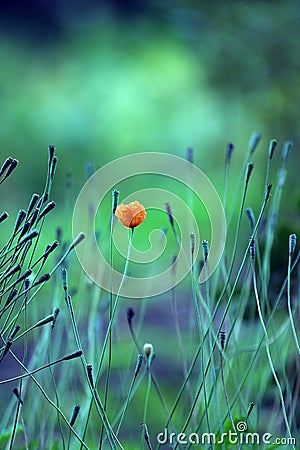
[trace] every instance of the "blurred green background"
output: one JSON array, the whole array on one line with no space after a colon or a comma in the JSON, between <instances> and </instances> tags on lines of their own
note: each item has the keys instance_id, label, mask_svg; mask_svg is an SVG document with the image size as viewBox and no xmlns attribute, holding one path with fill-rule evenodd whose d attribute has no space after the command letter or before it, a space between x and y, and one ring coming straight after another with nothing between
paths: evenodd
<instances>
[{"instance_id":1,"label":"blurred green background","mask_svg":"<svg viewBox=\"0 0 300 450\"><path fill-rule=\"evenodd\" d=\"M288 163L288 174L275 243L278 250L277 266L282 266L282 247L287 258L287 234L294 232L299 234L300 191L298 185L299 160L300 48L300 3L296 0L263 1L135 0L78 1L56 0L15 1L3 0L1 4L0 25L0 98L1 118L0 127L1 163L8 155L18 159L20 164L1 190L1 211L6 210L11 214L1 230L12 229L18 209L26 208L32 192L42 193L47 167L47 146L54 143L59 160L52 195L57 207L46 219L42 248L56 238L56 227L63 227L65 236L70 240L72 213L76 197L87 178L87 164L95 170L116 158L136 152L166 152L185 157L187 147L194 148L194 161L211 180L222 198L223 191L225 152L229 141L235 145L230 176L228 205L238 203L236 195L240 172L248 150L249 139L253 132L262 133L262 139L253 157L255 168L247 201L257 213L262 201L269 141L274 137L280 142L274 158L278 168L282 145L287 139L295 142ZM160 329L160 334L146 334L157 326L156 316L149 314L149 326L142 336L146 341L150 336L167 343L169 329ZM241 235L247 243L250 231L247 223L246 233ZM110 193L105 208L110 219ZM4 232L0 238L0 244L4 243L9 235ZM276 170L271 171L271 182L276 183ZM125 306L133 306L126 302L121 317L125 320ZM74 257L72 261L77 269L79 264ZM136 190L144 187L136 183ZM72 288L78 283L74 277Z\"/></svg>"},{"instance_id":2,"label":"blurred green background","mask_svg":"<svg viewBox=\"0 0 300 450\"><path fill-rule=\"evenodd\" d=\"M289 177L290 203L284 205L289 216L299 204L296 179L299 163L297 144L299 140L298 112L300 100L300 6L298 1L207 2L175 0L171 1L76 1L58 0L5 2L1 3L0 59L1 151L2 160L9 155L21 160L18 175L11 178L9 199L2 197L2 205L19 208L33 192L42 190L48 144L56 144L59 163L53 195L59 209L62 205L67 175L73 178L75 195L85 180L85 166L89 161L97 168L119 156L142 151L161 151L183 156L188 145L194 148L194 161L211 179L221 194L223 180L225 149L228 142L235 143L236 149L232 164L239 168L243 161L250 136L254 130L261 133L263 137L258 153L255 157L258 188L262 187L268 143L271 138L277 138L280 144L288 138L296 143L291 157Z\"/></svg>"},{"instance_id":3,"label":"blurred green background","mask_svg":"<svg viewBox=\"0 0 300 450\"><path fill-rule=\"evenodd\" d=\"M280 265L282 245L286 246L288 234L299 230L300 193L297 180L299 167L298 144L299 139L298 108L300 101L300 5L298 1L246 2L152 1L110 1L70 2L66 0L19 2L12 3L7 0L1 3L0 34L1 69L0 73L1 137L1 160L10 155L21 161L16 172L10 177L1 193L1 209L9 211L10 217L3 225L4 241L12 227L18 210L26 207L32 192L42 193L46 173L48 144L55 144L59 161L51 198L58 204L47 220L47 232L43 245L56 238L56 227L64 228L64 239L70 241L73 208L78 194L87 178L88 166L92 172L116 158L136 152L166 152L185 157L187 146L194 149L194 163L209 177L222 198L223 194L225 151L229 141L235 145L230 172L228 206L236 204L239 177L248 151L249 139L253 132L261 132L262 138L253 158L255 167L246 203L257 213L262 202L269 141L275 137L279 142L270 181L276 185L276 169L279 165L281 149L285 140L292 140L295 145L290 153L284 199L280 210L278 231L274 241L277 248L277 265ZM127 188L126 183L117 187L121 192L121 202L125 194L146 187L137 176ZM151 227L168 226L167 219L151 222ZM109 222L110 193L103 208ZM177 190L171 183L160 180L166 189Z\"/></svg>"}]
</instances>

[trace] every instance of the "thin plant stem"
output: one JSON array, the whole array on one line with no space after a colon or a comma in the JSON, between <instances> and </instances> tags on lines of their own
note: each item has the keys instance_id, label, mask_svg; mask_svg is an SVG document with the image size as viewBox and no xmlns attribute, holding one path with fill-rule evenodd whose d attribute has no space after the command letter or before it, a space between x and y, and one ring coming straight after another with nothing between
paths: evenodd
<instances>
[{"instance_id":1,"label":"thin plant stem","mask_svg":"<svg viewBox=\"0 0 300 450\"><path fill-rule=\"evenodd\" d=\"M173 433L175 429L168 408L164 399L160 388L157 380L153 371L151 371L151 373L152 383L156 391L167 420L167 427L170 423ZM130 327L129 325L131 335L134 342L139 353L142 353L142 348L138 341L136 337L136 334L132 323L131 321ZM184 390L185 385L182 389Z\"/></svg>"},{"instance_id":2,"label":"thin plant stem","mask_svg":"<svg viewBox=\"0 0 300 450\"><path fill-rule=\"evenodd\" d=\"M12 432L9 450L12 450L14 442L17 425L21 408L21 402L18 401L16 411L15 419ZM26 363L28 347L28 338L27 333L25 333L24 342L24 349L22 362L25 366ZM25 307L24 312L24 325L25 331L28 327L27 322L27 296L25 293L24 304ZM21 379L19 383L19 394L21 397L22 393L22 390L23 380Z\"/></svg>"},{"instance_id":3,"label":"thin plant stem","mask_svg":"<svg viewBox=\"0 0 300 450\"><path fill-rule=\"evenodd\" d=\"M229 418L231 423L232 428L236 434L236 429L232 414L229 402L228 394L227 392L224 374L224 370L222 353L220 353L220 368L222 384L227 408Z\"/></svg>"},{"instance_id":4,"label":"thin plant stem","mask_svg":"<svg viewBox=\"0 0 300 450\"><path fill-rule=\"evenodd\" d=\"M147 361L147 387L145 399L143 417L143 421L144 425L146 423L148 408L148 404L150 395L151 383L151 369L150 365L151 363L149 358ZM143 445L144 433L142 432L141 448Z\"/></svg>"},{"instance_id":5,"label":"thin plant stem","mask_svg":"<svg viewBox=\"0 0 300 450\"><path fill-rule=\"evenodd\" d=\"M201 372L202 378L203 389L204 397L204 404L206 420L209 434L211 431L208 408L207 405L207 395L205 378L204 369L204 339L202 326L202 322L198 303L195 291L195 284L194 261L194 254L192 251L192 262L191 260L192 265L191 269L192 279L192 295L194 303L196 313L196 317L198 328L199 333L201 350L200 355Z\"/></svg>"},{"instance_id":6,"label":"thin plant stem","mask_svg":"<svg viewBox=\"0 0 300 450\"><path fill-rule=\"evenodd\" d=\"M291 303L291 262L292 256L290 252L289 254L288 265L287 286L287 290L288 310L291 327L296 346L297 348L298 354L300 354L300 350L299 343L293 317L293 315Z\"/></svg>"},{"instance_id":7,"label":"thin plant stem","mask_svg":"<svg viewBox=\"0 0 300 450\"><path fill-rule=\"evenodd\" d=\"M54 267L49 273L50 277L54 274L74 248L74 247L73 243L62 256L55 266ZM20 309L18 313L12 318L10 322L5 328L3 327L1 331L2 334L5 334L9 328L12 328L15 324L22 311L24 310L24 304ZM42 288L45 283L44 282L37 286L37 288L33 294L29 297L27 301L27 305L29 305ZM17 299L23 295L23 293L20 293L13 299L14 303ZM33 287L29 287L28 292L31 288Z\"/></svg>"},{"instance_id":8,"label":"thin plant stem","mask_svg":"<svg viewBox=\"0 0 300 450\"><path fill-rule=\"evenodd\" d=\"M92 394L92 400L94 399L99 408L97 408L100 417L103 424L109 440L110 442L111 448L116 448L114 441L118 444L121 449L124 449L115 435L112 429L100 398L95 388L92 387L90 381L87 371L87 362L84 355L78 330L73 308L72 303L71 297L66 292L66 300L69 311L71 317L72 325L76 342L78 346L82 353L81 358L82 363L87 381Z\"/></svg>"},{"instance_id":9,"label":"thin plant stem","mask_svg":"<svg viewBox=\"0 0 300 450\"><path fill-rule=\"evenodd\" d=\"M176 296L174 285L175 285L175 279L172 285L171 293L172 299L172 307L175 326L176 333L177 337L178 345L182 362L182 366L184 379L187 375L187 361L186 352L184 349L184 345L181 332L179 320L178 315L177 301ZM189 395L190 404L192 404L193 399L193 395L190 382L189 380L186 386L188 397ZM196 418L194 418L194 424L196 427Z\"/></svg>"},{"instance_id":10,"label":"thin plant stem","mask_svg":"<svg viewBox=\"0 0 300 450\"><path fill-rule=\"evenodd\" d=\"M37 370L32 372L29 371L11 350L9 350L11 354L16 361L23 369L26 373L21 377L29 376L36 385L43 395L47 401L60 415L63 420L66 424L71 430L74 435L81 444L81 446L85 448L87 450L89 450L88 446L85 444L73 427L70 426L69 422L61 410L50 398L44 389L41 385L33 375L33 373L37 372Z\"/></svg>"},{"instance_id":11,"label":"thin plant stem","mask_svg":"<svg viewBox=\"0 0 300 450\"><path fill-rule=\"evenodd\" d=\"M109 322L111 321L113 305L112 279L113 255L113 236L114 216L115 218L113 211L111 215L110 226L110 230L109 251L110 281L109 305ZM109 333L108 344L108 352L107 371L105 384L104 395L104 403L103 401L104 410L106 413L108 394L110 377L112 357L112 331L110 328ZM101 429L99 450L103 449L102 448L103 435L104 429L103 424Z\"/></svg>"},{"instance_id":12,"label":"thin plant stem","mask_svg":"<svg viewBox=\"0 0 300 450\"><path fill-rule=\"evenodd\" d=\"M218 334L221 330L226 316L235 290L245 264L249 250L250 246L250 241L244 253L244 255L234 282L230 296L228 299L219 327ZM191 375L201 350L201 346L199 346L195 354L189 369L188 374L181 387L178 393L170 412L170 419L172 418L175 411L177 407L181 397L184 391L187 381ZM262 206L255 226L252 235L255 236L262 217L268 201L270 192L271 186L267 186L266 192ZM202 384L201 382L195 395L194 401L188 417L182 431L183 433L187 427L200 394L202 388ZM222 292L219 297L212 317L212 322L215 318L220 304L224 294L227 288L223 288ZM212 355L211 353L206 368L205 373L206 375L210 365ZM218 340L215 340L212 351L214 351L215 346L218 344ZM207 334L209 330L207 330L205 334L204 339L205 339ZM160 448L160 444L157 445L157 450ZM166 428L168 424L167 422ZM300 258L300 251L299 256Z\"/></svg>"},{"instance_id":13,"label":"thin plant stem","mask_svg":"<svg viewBox=\"0 0 300 450\"><path fill-rule=\"evenodd\" d=\"M118 435L126 412L130 401L131 399L131 395L139 372L141 367L143 358L142 354L139 354L137 363L135 371L132 379L124 405L121 411L121 415L120 418L115 434Z\"/></svg>"},{"instance_id":14,"label":"thin plant stem","mask_svg":"<svg viewBox=\"0 0 300 450\"><path fill-rule=\"evenodd\" d=\"M59 398L55 379L54 375L51 364L49 367L49 369L53 387L54 389L54 393L57 407L60 408ZM65 450L65 441L61 422L61 418L58 412L57 414L57 418L59 430L60 433L63 450ZM48 365L49 363L50 365L52 359L51 354L51 350L53 334L53 328L51 328L48 349ZM71 430L68 435L71 436Z\"/></svg>"},{"instance_id":15,"label":"thin plant stem","mask_svg":"<svg viewBox=\"0 0 300 450\"><path fill-rule=\"evenodd\" d=\"M117 308L120 296L121 290L127 274L128 267L134 232L134 228L132 228L130 234L128 249L124 269L123 274L114 303L111 313L111 318L109 322L103 344L101 353L99 359L95 380L95 385L97 385L100 375L103 361L105 352L113 322ZM89 420L91 411L92 401L91 399L88 411L83 433L83 440L86 434Z\"/></svg>"},{"instance_id":16,"label":"thin plant stem","mask_svg":"<svg viewBox=\"0 0 300 450\"><path fill-rule=\"evenodd\" d=\"M264 321L261 310L259 297L257 287L256 275L255 271L254 258L251 259L251 264L253 280L253 285L255 296L259 317L263 331L265 336L266 346L265 346L268 359L272 374L277 386L284 420L289 437L292 439L291 431L288 420L283 395L280 383L275 370L272 359L270 349L269 342L269 338L266 326L265 327ZM293 446L293 449L296 450L295 446Z\"/></svg>"}]
</instances>

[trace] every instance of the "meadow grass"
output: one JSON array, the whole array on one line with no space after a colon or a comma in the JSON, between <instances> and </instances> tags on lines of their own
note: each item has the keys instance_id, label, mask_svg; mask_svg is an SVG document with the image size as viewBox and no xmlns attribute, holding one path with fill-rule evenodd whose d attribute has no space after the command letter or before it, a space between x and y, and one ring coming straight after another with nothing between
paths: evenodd
<instances>
[{"instance_id":1,"label":"meadow grass","mask_svg":"<svg viewBox=\"0 0 300 450\"><path fill-rule=\"evenodd\" d=\"M287 163L292 144L286 141L279 156L276 139L271 140L266 156L265 189L256 195L262 199L256 215L246 201L255 166L252 162L261 136L253 134L240 174L231 174L231 159L234 154L233 144L229 145L225 155L223 200L228 226L226 248L216 272L201 286L198 281L200 265L208 271L209 257L209 240L196 241L195 230L190 230L190 255L185 255L192 268L183 286L175 286L155 300L147 299L147 292L141 294L141 300L124 299L121 295L122 286L130 272L131 249L140 230L133 228L129 231L127 256L123 260L123 277L116 294L107 293L90 281L78 265L74 250L86 238L82 232L72 241L58 230L56 238L45 247L44 224L56 205L50 198L58 160L53 146L48 147L48 165L44 190L41 194L32 194L27 208L19 210L11 233L3 240L0 252L0 364L1 371L0 388L2 413L0 421L0 449L158 449L162 448L245 449L297 448L299 420L299 400L300 378L298 333L299 311L297 307L299 278L298 266L300 255L297 245L295 230L291 229L285 242L278 234L280 208L287 176ZM114 247L115 213L121 193L113 189L111 211L106 223L100 224L102 240L111 268L119 257ZM166 201L165 225L172 234L173 263L181 247L180 237L170 204ZM0 170L0 189L5 193L6 180L15 174L18 163L14 158L6 158ZM279 273L272 275L274 239L281 240L282 264ZM246 432L272 435L270 443L245 442ZM200 443L203 433L215 433L216 441ZM229 439L229 432L241 434L245 437L235 443ZM6 222L9 213L1 212L0 227ZM203 258L195 258L195 248L202 247ZM167 442L157 439L158 433L165 433ZM229 194L231 184L237 193L231 198ZM187 159L192 162L192 149L188 150ZM221 442L222 433L228 434Z\"/></svg>"}]
</instances>

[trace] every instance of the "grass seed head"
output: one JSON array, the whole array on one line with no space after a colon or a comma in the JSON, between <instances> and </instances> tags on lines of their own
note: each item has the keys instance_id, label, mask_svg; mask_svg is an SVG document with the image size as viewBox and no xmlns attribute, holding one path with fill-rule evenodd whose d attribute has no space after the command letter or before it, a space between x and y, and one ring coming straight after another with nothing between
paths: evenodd
<instances>
[{"instance_id":1,"label":"grass seed head","mask_svg":"<svg viewBox=\"0 0 300 450\"><path fill-rule=\"evenodd\" d=\"M289 154L289 152L293 145L294 145L292 141L286 141L283 146L283 148L281 158L284 163L286 162Z\"/></svg>"},{"instance_id":2,"label":"grass seed head","mask_svg":"<svg viewBox=\"0 0 300 450\"><path fill-rule=\"evenodd\" d=\"M249 154L252 155L257 147L259 142L261 139L261 134L260 134L256 132L254 133L253 133L250 139L249 146Z\"/></svg>"},{"instance_id":3,"label":"grass seed head","mask_svg":"<svg viewBox=\"0 0 300 450\"><path fill-rule=\"evenodd\" d=\"M224 350L225 346L226 338L226 332L221 330L220 333L220 344L222 349Z\"/></svg>"},{"instance_id":4,"label":"grass seed head","mask_svg":"<svg viewBox=\"0 0 300 450\"><path fill-rule=\"evenodd\" d=\"M191 163L193 163L193 149L191 148L187 148L186 153L186 160Z\"/></svg>"},{"instance_id":5,"label":"grass seed head","mask_svg":"<svg viewBox=\"0 0 300 450\"><path fill-rule=\"evenodd\" d=\"M255 242L252 236L250 239L250 248L249 246L250 255L253 261L255 258Z\"/></svg>"},{"instance_id":6,"label":"grass seed head","mask_svg":"<svg viewBox=\"0 0 300 450\"><path fill-rule=\"evenodd\" d=\"M272 158L277 145L277 140L273 139L270 141L269 148L269 154L268 156L271 161Z\"/></svg>"},{"instance_id":7,"label":"grass seed head","mask_svg":"<svg viewBox=\"0 0 300 450\"><path fill-rule=\"evenodd\" d=\"M120 193L119 192L119 191L114 189L112 192L112 212L114 215L118 206L119 198Z\"/></svg>"},{"instance_id":8,"label":"grass seed head","mask_svg":"<svg viewBox=\"0 0 300 450\"><path fill-rule=\"evenodd\" d=\"M192 232L189 234L190 240L190 246L191 254L193 255L195 250L195 246L196 240L195 234L196 233Z\"/></svg>"},{"instance_id":9,"label":"grass seed head","mask_svg":"<svg viewBox=\"0 0 300 450\"><path fill-rule=\"evenodd\" d=\"M5 210L0 216L0 223L4 221L5 219L9 217L9 215Z\"/></svg>"},{"instance_id":10,"label":"grass seed head","mask_svg":"<svg viewBox=\"0 0 300 450\"><path fill-rule=\"evenodd\" d=\"M229 164L231 160L232 154L234 149L234 145L232 143L228 143L227 147L226 156L226 164Z\"/></svg>"},{"instance_id":11,"label":"grass seed head","mask_svg":"<svg viewBox=\"0 0 300 450\"><path fill-rule=\"evenodd\" d=\"M246 173L246 183L248 183L252 172L254 167L254 164L251 162L247 164Z\"/></svg>"},{"instance_id":12,"label":"grass seed head","mask_svg":"<svg viewBox=\"0 0 300 450\"><path fill-rule=\"evenodd\" d=\"M255 217L253 211L251 207L247 207L245 211L247 217L250 225L251 230L253 231L255 226Z\"/></svg>"},{"instance_id":13,"label":"grass seed head","mask_svg":"<svg viewBox=\"0 0 300 450\"><path fill-rule=\"evenodd\" d=\"M81 231L71 244L70 246L70 250L74 249L74 248L82 242L85 238L85 234L82 232Z\"/></svg>"},{"instance_id":14,"label":"grass seed head","mask_svg":"<svg viewBox=\"0 0 300 450\"><path fill-rule=\"evenodd\" d=\"M173 229L174 225L174 221L171 207L170 203L165 203L166 211L167 212L169 221Z\"/></svg>"},{"instance_id":15,"label":"grass seed head","mask_svg":"<svg viewBox=\"0 0 300 450\"><path fill-rule=\"evenodd\" d=\"M75 404L73 408L72 414L70 420L70 426L73 427L73 425L74 425L79 413L80 408L79 404Z\"/></svg>"},{"instance_id":16,"label":"grass seed head","mask_svg":"<svg viewBox=\"0 0 300 450\"><path fill-rule=\"evenodd\" d=\"M202 246L204 258L204 261L207 262L209 253L209 245L207 240L202 240Z\"/></svg>"},{"instance_id":17,"label":"grass seed head","mask_svg":"<svg viewBox=\"0 0 300 450\"><path fill-rule=\"evenodd\" d=\"M297 239L296 234L291 234L289 237L289 255L292 256L294 252L296 247L296 243Z\"/></svg>"}]
</instances>

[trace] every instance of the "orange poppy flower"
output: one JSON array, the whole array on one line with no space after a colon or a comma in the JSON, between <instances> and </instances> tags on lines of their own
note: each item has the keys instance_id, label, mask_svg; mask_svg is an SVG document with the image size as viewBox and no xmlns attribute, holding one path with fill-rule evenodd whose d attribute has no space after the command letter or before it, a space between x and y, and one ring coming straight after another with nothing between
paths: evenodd
<instances>
[{"instance_id":1,"label":"orange poppy flower","mask_svg":"<svg viewBox=\"0 0 300 450\"><path fill-rule=\"evenodd\" d=\"M138 201L134 201L128 204L121 204L116 208L115 214L118 219L125 227L130 228L134 228L138 226L145 220L146 216L146 212L143 205L141 205Z\"/></svg>"}]
</instances>

